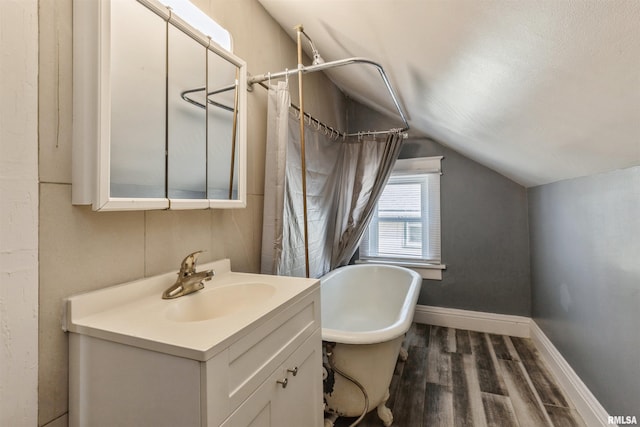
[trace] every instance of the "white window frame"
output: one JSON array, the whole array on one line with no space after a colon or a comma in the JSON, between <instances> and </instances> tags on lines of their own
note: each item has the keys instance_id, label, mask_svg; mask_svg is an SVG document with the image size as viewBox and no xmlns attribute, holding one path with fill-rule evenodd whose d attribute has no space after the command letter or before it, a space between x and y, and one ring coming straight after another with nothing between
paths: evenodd
<instances>
[{"instance_id":1,"label":"white window frame","mask_svg":"<svg viewBox=\"0 0 640 427\"><path fill-rule=\"evenodd\" d=\"M406 179L409 183L413 180L419 181L421 175L432 174L437 174L437 179L431 181L429 191L428 213L423 211L422 215L430 217L430 222L426 230L427 235L423 234L423 245L429 245L429 252L435 254L433 258L424 260L412 258L371 256L364 255L361 249L359 263L380 263L397 265L413 269L420 273L424 279L442 280L442 272L446 267L441 261L441 256L440 252L441 244L440 231L441 227L440 220L440 181L442 156L396 160L390 179L396 182ZM375 217L370 225L375 227L376 221ZM405 228L405 235L409 231ZM370 233L368 227L366 233Z\"/></svg>"}]
</instances>

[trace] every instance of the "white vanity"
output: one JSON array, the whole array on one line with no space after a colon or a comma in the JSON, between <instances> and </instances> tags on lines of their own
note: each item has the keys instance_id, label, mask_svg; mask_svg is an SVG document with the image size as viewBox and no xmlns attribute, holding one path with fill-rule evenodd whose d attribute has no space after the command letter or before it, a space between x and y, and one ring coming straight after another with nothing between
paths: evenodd
<instances>
[{"instance_id":1,"label":"white vanity","mask_svg":"<svg viewBox=\"0 0 640 427\"><path fill-rule=\"evenodd\" d=\"M227 427L288 426L315 427L323 424L322 365L320 322L320 289L318 280L231 272L229 260L221 260L198 267L215 270L215 276L198 292L171 300L162 299L161 294L177 279L174 272L71 297L66 302L65 328L69 333L70 386L69 419L70 426L222 426Z\"/></svg>"}]
</instances>

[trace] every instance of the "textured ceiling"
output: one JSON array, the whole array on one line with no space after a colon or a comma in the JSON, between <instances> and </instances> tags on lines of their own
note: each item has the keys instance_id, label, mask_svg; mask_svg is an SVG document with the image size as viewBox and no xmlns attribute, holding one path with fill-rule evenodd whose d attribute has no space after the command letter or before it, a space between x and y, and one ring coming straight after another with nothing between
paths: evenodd
<instances>
[{"instance_id":1,"label":"textured ceiling","mask_svg":"<svg viewBox=\"0 0 640 427\"><path fill-rule=\"evenodd\" d=\"M527 187L631 166L640 165L640 0L486 0L258 0L293 38L293 25L302 24L326 61L356 56L370 58L384 67L409 117L413 135L425 134ZM330 77L348 93L378 110L393 110L380 79L347 67Z\"/></svg>"}]
</instances>

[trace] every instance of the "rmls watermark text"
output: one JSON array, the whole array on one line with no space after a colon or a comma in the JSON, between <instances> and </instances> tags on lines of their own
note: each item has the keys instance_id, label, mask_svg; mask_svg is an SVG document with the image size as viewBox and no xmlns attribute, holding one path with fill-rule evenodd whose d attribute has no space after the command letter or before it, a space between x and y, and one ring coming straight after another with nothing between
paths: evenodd
<instances>
[{"instance_id":1,"label":"rmls watermark text","mask_svg":"<svg viewBox=\"0 0 640 427\"><path fill-rule=\"evenodd\" d=\"M608 424L611 425L637 425L637 420L636 416L608 416Z\"/></svg>"}]
</instances>

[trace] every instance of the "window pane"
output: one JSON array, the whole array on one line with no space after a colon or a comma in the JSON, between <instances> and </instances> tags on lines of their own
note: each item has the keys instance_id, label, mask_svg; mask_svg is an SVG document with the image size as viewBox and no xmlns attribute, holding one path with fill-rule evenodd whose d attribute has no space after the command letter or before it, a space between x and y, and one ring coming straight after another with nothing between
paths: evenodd
<instances>
[{"instance_id":1,"label":"window pane","mask_svg":"<svg viewBox=\"0 0 640 427\"><path fill-rule=\"evenodd\" d=\"M394 177L392 176L379 199L377 213L372 230L377 234L367 241L370 250L369 255L383 257L422 258L422 195L424 183L424 179L418 179L414 178L407 182L407 178Z\"/></svg>"},{"instance_id":2,"label":"window pane","mask_svg":"<svg viewBox=\"0 0 640 427\"><path fill-rule=\"evenodd\" d=\"M379 236L378 241L377 256L386 257L404 257L421 258L422 254L421 235L416 245L408 241L406 231L409 223L406 221L380 220L378 227Z\"/></svg>"},{"instance_id":3,"label":"window pane","mask_svg":"<svg viewBox=\"0 0 640 427\"><path fill-rule=\"evenodd\" d=\"M439 170L432 173L415 173L413 169L411 174L396 174L391 176L378 202L377 207L360 247L360 256L364 259L395 259L411 261L440 262L440 230L439 207L439 191L440 177Z\"/></svg>"},{"instance_id":4,"label":"window pane","mask_svg":"<svg viewBox=\"0 0 640 427\"><path fill-rule=\"evenodd\" d=\"M406 222L406 230L405 235L406 243L407 247L413 247L422 248L422 223Z\"/></svg>"},{"instance_id":5,"label":"window pane","mask_svg":"<svg viewBox=\"0 0 640 427\"><path fill-rule=\"evenodd\" d=\"M378 203L378 209L379 217L384 218L403 217L420 218L421 212L421 183L394 183L391 179L383 191Z\"/></svg>"}]
</instances>

